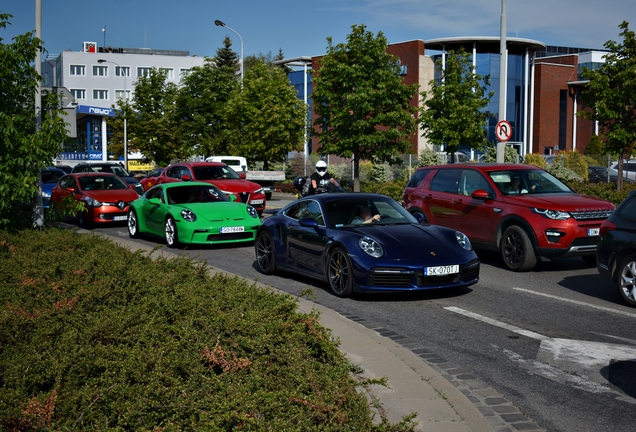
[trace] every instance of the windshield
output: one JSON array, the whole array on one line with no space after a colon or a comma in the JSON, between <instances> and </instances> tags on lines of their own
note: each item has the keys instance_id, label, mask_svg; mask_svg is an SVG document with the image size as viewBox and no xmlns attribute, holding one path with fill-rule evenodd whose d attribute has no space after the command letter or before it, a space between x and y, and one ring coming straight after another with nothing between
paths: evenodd
<instances>
[{"instance_id":1,"label":"windshield","mask_svg":"<svg viewBox=\"0 0 636 432\"><path fill-rule=\"evenodd\" d=\"M46 184L49 183L58 183L58 180L65 174L63 171L59 170L42 170L42 183Z\"/></svg>"},{"instance_id":2,"label":"windshield","mask_svg":"<svg viewBox=\"0 0 636 432\"><path fill-rule=\"evenodd\" d=\"M87 191L94 190L106 190L127 189L130 187L118 177L108 175L110 176L85 176L79 177L80 188Z\"/></svg>"},{"instance_id":3,"label":"windshield","mask_svg":"<svg viewBox=\"0 0 636 432\"><path fill-rule=\"evenodd\" d=\"M227 166L196 166L193 168L194 172L194 176L196 180L206 180L229 179L240 179L240 176L231 168Z\"/></svg>"},{"instance_id":4,"label":"windshield","mask_svg":"<svg viewBox=\"0 0 636 432\"><path fill-rule=\"evenodd\" d=\"M168 201L171 204L200 203L230 201L218 188L213 185L197 186L187 185L185 186L181 186L171 187L167 189Z\"/></svg>"},{"instance_id":5,"label":"windshield","mask_svg":"<svg viewBox=\"0 0 636 432\"><path fill-rule=\"evenodd\" d=\"M555 177L543 170L521 170L515 170L495 171L489 173L490 177L504 195L529 194L562 193L573 193L569 187Z\"/></svg>"},{"instance_id":6,"label":"windshield","mask_svg":"<svg viewBox=\"0 0 636 432\"><path fill-rule=\"evenodd\" d=\"M327 217L332 227L355 226L361 226L370 224L377 225L407 224L418 223L415 218L395 201L385 196L373 196L356 199L340 199L328 201L324 206Z\"/></svg>"}]
</instances>

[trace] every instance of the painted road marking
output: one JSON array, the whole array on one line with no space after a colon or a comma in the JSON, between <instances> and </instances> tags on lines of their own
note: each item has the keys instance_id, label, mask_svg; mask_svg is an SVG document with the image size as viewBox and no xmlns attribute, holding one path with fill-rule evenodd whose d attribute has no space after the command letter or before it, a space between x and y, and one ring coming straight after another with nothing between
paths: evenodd
<instances>
[{"instance_id":1,"label":"painted road marking","mask_svg":"<svg viewBox=\"0 0 636 432\"><path fill-rule=\"evenodd\" d=\"M578 305L588 307L607 312L615 313L633 318L636 318L636 314L606 307L596 305L566 298L548 294L538 292L526 289L513 287L512 289L515 290L531 294L537 295Z\"/></svg>"}]
</instances>

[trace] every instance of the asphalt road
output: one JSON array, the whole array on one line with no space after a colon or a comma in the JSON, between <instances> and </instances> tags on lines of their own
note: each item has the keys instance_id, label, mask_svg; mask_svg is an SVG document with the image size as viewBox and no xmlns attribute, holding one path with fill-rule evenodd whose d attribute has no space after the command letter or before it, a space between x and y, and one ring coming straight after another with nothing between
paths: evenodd
<instances>
[{"instance_id":1,"label":"asphalt road","mask_svg":"<svg viewBox=\"0 0 636 432\"><path fill-rule=\"evenodd\" d=\"M534 271L516 274L505 269L498 256L487 253L478 253L482 262L480 283L461 291L392 295L370 295L341 299L332 295L326 283L289 274L261 275L256 268L253 245L185 248L182 253L206 261L212 266L262 282L294 295L308 288L313 290L316 302L347 315L358 317L368 328L384 328L404 337L404 346L425 348L461 367L501 394L540 427L550 431L636 431L636 309L624 305L614 285L599 276L595 267L586 265L578 258L556 260L540 264ZM113 236L127 236L126 225L98 229ZM271 207L283 205L292 198L277 196L267 204ZM151 245L162 245L162 241L145 238L137 241Z\"/></svg>"}]
</instances>

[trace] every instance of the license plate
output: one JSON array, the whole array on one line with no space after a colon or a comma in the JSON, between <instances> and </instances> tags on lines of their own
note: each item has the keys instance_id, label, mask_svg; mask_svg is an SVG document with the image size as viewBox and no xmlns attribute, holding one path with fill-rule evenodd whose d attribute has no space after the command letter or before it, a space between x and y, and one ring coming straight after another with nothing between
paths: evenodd
<instances>
[{"instance_id":1,"label":"license plate","mask_svg":"<svg viewBox=\"0 0 636 432\"><path fill-rule=\"evenodd\" d=\"M459 273L459 265L451 265L447 266L424 267L424 272L426 276L440 276Z\"/></svg>"},{"instance_id":2,"label":"license plate","mask_svg":"<svg viewBox=\"0 0 636 432\"><path fill-rule=\"evenodd\" d=\"M221 227L220 229L220 233L229 233L244 232L244 228L243 226L240 226L236 227Z\"/></svg>"},{"instance_id":3,"label":"license plate","mask_svg":"<svg viewBox=\"0 0 636 432\"><path fill-rule=\"evenodd\" d=\"M600 228L594 228L592 229L588 229L588 236L598 236L600 233Z\"/></svg>"},{"instance_id":4,"label":"license plate","mask_svg":"<svg viewBox=\"0 0 636 432\"><path fill-rule=\"evenodd\" d=\"M250 204L263 204L264 200L260 199L261 200L252 200L251 199Z\"/></svg>"},{"instance_id":5,"label":"license plate","mask_svg":"<svg viewBox=\"0 0 636 432\"><path fill-rule=\"evenodd\" d=\"M122 215L124 216L115 216L113 217L113 221L123 221L128 219L127 215Z\"/></svg>"}]
</instances>

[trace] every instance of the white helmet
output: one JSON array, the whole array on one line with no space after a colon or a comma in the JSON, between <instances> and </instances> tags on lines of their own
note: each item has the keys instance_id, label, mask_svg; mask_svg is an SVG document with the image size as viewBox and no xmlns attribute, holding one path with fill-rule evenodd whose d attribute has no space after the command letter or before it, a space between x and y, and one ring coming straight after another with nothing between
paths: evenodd
<instances>
[{"instance_id":1,"label":"white helmet","mask_svg":"<svg viewBox=\"0 0 636 432\"><path fill-rule=\"evenodd\" d=\"M315 166L317 174L322 177L326 173L327 169L327 164L323 160L319 160L316 164Z\"/></svg>"}]
</instances>

